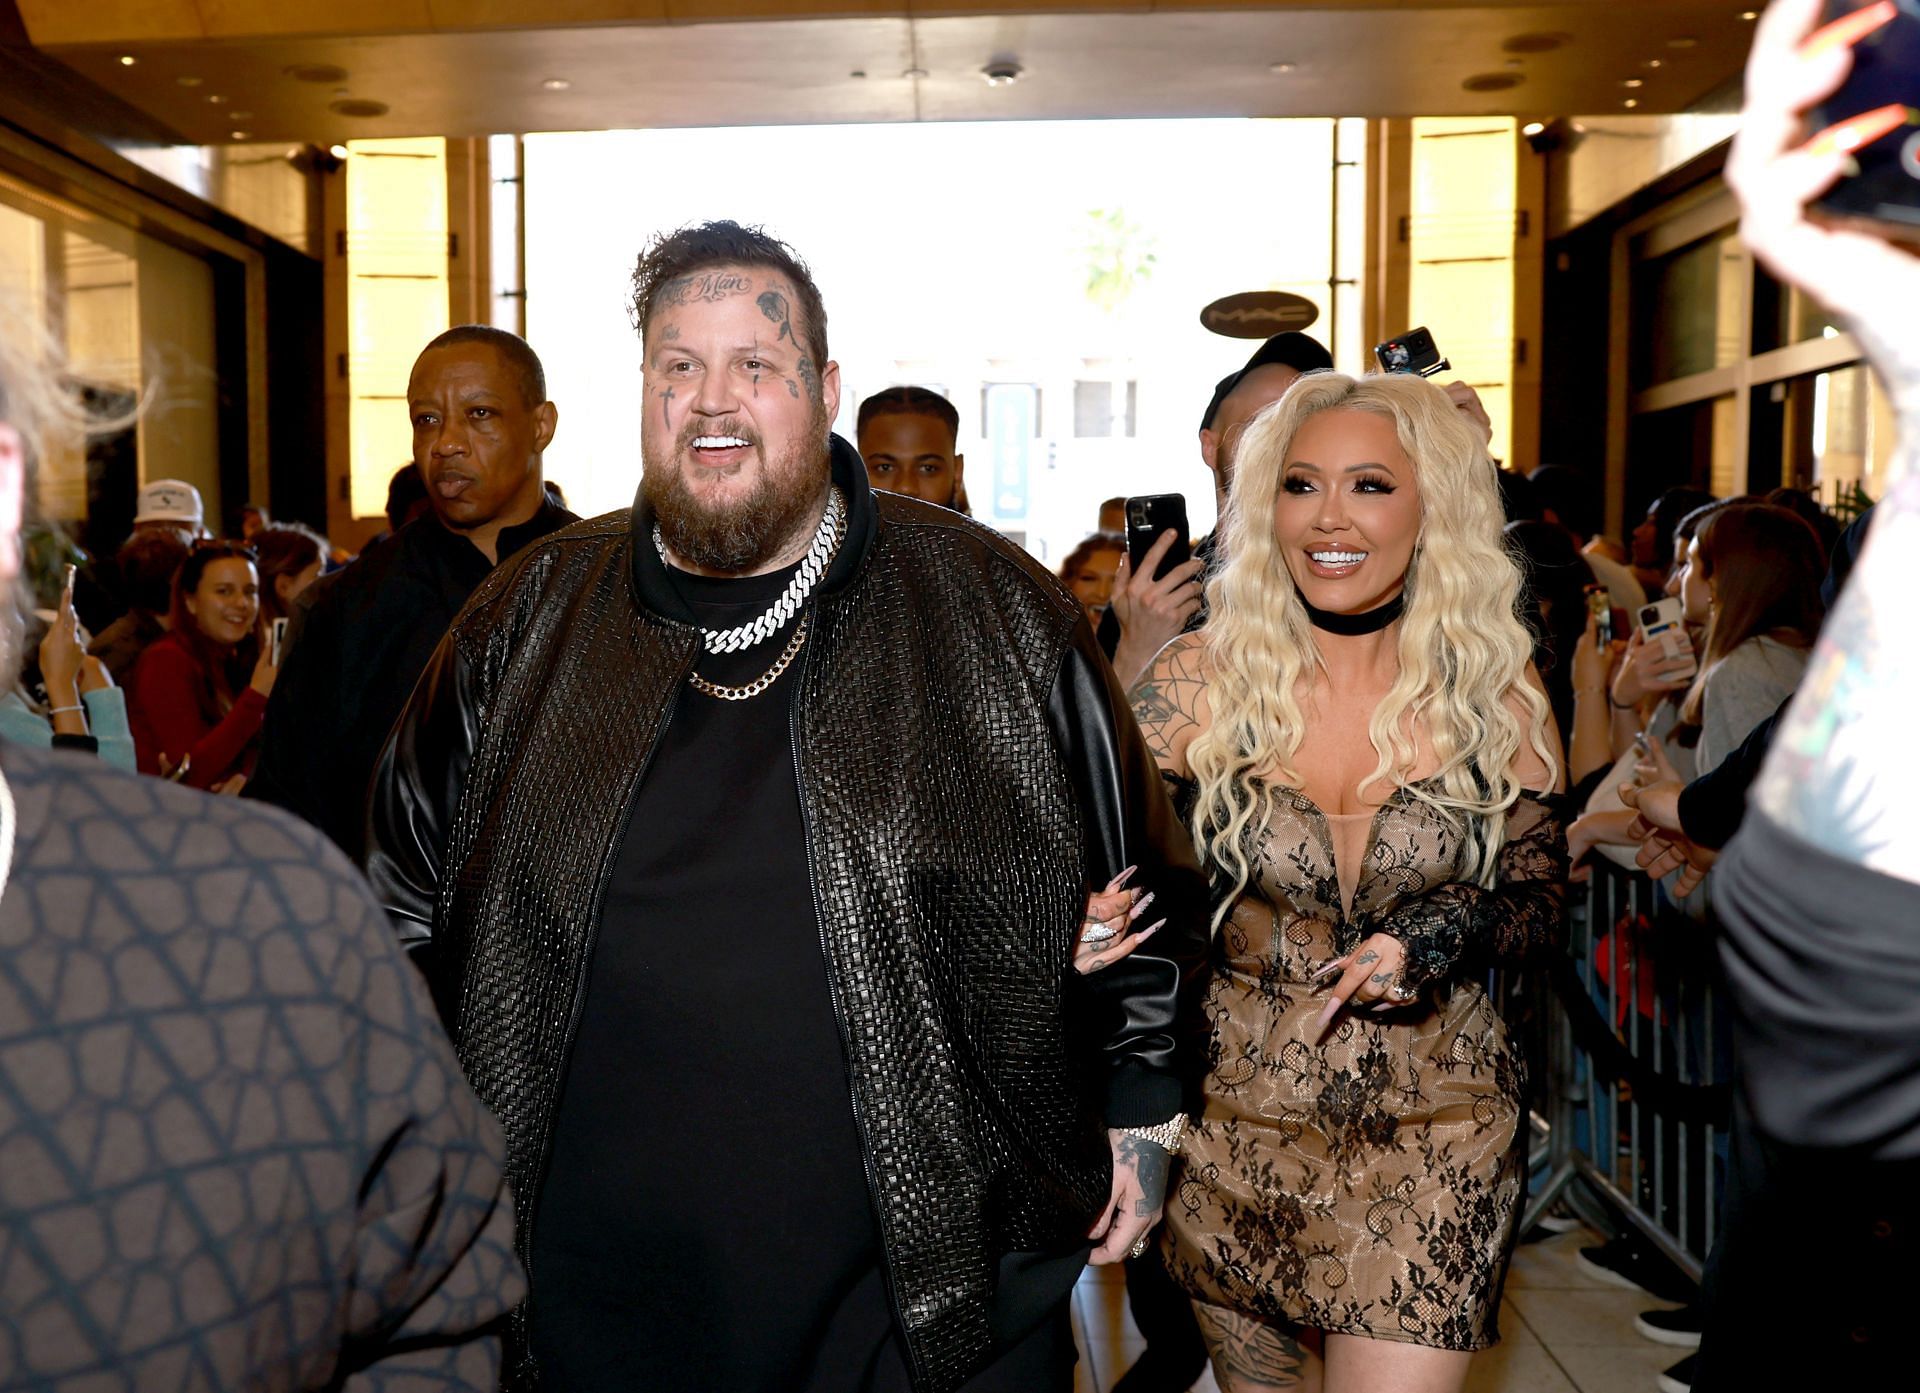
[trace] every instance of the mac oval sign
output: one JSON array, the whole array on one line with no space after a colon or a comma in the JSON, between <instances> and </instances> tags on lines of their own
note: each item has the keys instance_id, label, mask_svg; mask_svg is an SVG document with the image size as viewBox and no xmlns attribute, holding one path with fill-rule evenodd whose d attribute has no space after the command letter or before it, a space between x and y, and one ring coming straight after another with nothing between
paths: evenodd
<instances>
[{"instance_id":1,"label":"mac oval sign","mask_svg":"<svg viewBox=\"0 0 1920 1393\"><path fill-rule=\"evenodd\" d=\"M1284 331L1305 329L1317 320L1320 309L1311 301L1298 295L1275 291L1253 291L1227 296L1206 306L1200 313L1201 324L1211 332L1238 338L1263 339Z\"/></svg>"}]
</instances>

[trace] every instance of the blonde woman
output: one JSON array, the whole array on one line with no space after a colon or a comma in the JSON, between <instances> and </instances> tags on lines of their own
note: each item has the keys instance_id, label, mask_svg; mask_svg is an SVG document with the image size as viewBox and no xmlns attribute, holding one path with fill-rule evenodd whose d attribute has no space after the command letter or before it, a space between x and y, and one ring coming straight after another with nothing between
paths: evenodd
<instances>
[{"instance_id":1,"label":"blonde woman","mask_svg":"<svg viewBox=\"0 0 1920 1393\"><path fill-rule=\"evenodd\" d=\"M1193 1295L1221 1388L1452 1393L1463 1386L1472 1351L1491 1343L1523 1185L1521 1062L1483 987L1486 967L1552 944L1561 923L1566 865L1557 737L1515 606L1521 580L1501 541L1501 507L1485 446L1439 388L1415 377L1352 378L1327 372L1303 378L1253 423L1244 440L1226 527L1227 565L1210 589L1210 626L1165 648L1133 695L1135 713L1182 804L1218 892L1215 969L1206 998L1210 1067L1163 1240L1170 1271Z\"/></svg>"}]
</instances>

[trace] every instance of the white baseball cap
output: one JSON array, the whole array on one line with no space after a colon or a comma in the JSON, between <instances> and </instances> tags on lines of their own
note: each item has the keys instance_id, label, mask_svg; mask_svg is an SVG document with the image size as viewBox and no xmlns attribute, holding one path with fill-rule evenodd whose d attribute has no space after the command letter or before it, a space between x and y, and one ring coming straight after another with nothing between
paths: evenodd
<instances>
[{"instance_id":1,"label":"white baseball cap","mask_svg":"<svg viewBox=\"0 0 1920 1393\"><path fill-rule=\"evenodd\" d=\"M177 523L193 529L200 529L204 523L204 505L199 491L190 483L174 479L160 479L148 483L138 492L135 524L162 522Z\"/></svg>"}]
</instances>

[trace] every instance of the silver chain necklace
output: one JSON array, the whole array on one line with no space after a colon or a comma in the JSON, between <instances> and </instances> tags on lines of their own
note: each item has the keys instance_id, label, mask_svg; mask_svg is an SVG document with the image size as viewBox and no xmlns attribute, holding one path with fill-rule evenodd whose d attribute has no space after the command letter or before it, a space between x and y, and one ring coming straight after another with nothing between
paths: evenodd
<instances>
[{"instance_id":1,"label":"silver chain necklace","mask_svg":"<svg viewBox=\"0 0 1920 1393\"><path fill-rule=\"evenodd\" d=\"M793 617L828 568L839 547L845 531L846 507L842 494L836 487L832 491L815 537L793 578L768 610L751 622L724 630L701 629L707 653L722 653L744 651L779 633ZM671 564L660 527L656 522L651 535L663 564Z\"/></svg>"}]
</instances>

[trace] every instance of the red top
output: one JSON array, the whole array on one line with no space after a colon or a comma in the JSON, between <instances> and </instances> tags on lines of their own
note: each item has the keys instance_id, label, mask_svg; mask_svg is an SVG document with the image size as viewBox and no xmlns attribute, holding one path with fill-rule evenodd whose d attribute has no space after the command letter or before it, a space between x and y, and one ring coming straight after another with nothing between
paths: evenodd
<instances>
[{"instance_id":1,"label":"red top","mask_svg":"<svg viewBox=\"0 0 1920 1393\"><path fill-rule=\"evenodd\" d=\"M177 769L182 759L191 756L191 765L182 783L207 790L237 774L251 774L267 701L251 684L243 689L225 715L220 717L213 684L200 656L176 633L169 633L146 648L130 674L127 685L129 722L135 742L139 770L148 774L161 774L160 757L164 752L170 767Z\"/></svg>"}]
</instances>

